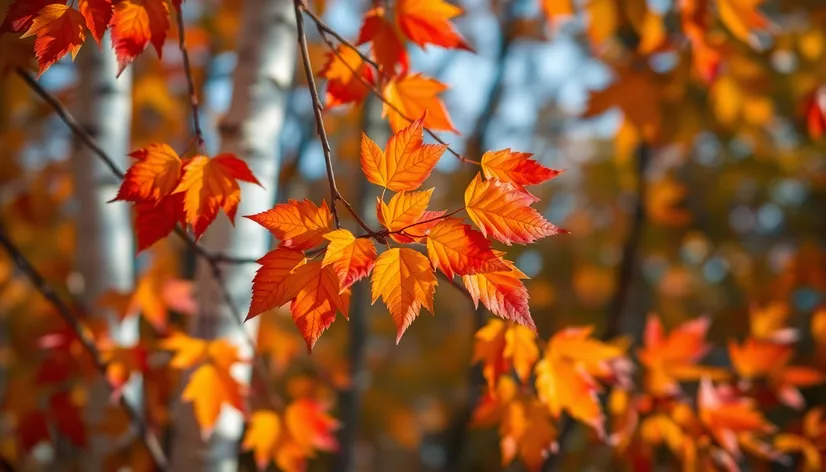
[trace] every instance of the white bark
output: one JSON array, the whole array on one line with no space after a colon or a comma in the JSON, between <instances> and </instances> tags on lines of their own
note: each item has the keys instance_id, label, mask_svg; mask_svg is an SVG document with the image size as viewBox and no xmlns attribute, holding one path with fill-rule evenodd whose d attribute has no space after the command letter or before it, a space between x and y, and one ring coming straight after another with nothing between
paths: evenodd
<instances>
[{"instance_id":1,"label":"white bark","mask_svg":"<svg viewBox=\"0 0 826 472\"><path fill-rule=\"evenodd\" d=\"M134 246L129 205L108 203L116 194L120 181L102 161L87 147L78 142L72 167L74 175L77 218L76 262L79 298L96 314L95 303L99 296L108 290L128 291L132 289L134 274ZM109 46L111 40L107 32L102 50L91 39L83 48L77 60L80 82L77 104L80 123L99 144L104 151L123 169L127 167L131 122L131 74L129 69L116 79L118 68L115 54ZM127 319L122 323L111 315L109 319L110 335L117 344L134 345L138 340L139 333L136 315ZM111 452L112 440L103 435L92 435L89 451L84 456L84 470L95 472L101 469L101 462L105 454ZM105 383L101 378L92 388L88 409L88 419L92 425L102 419L110 399ZM135 405L139 400L139 382L132 382L124 392Z\"/></svg>"},{"instance_id":2,"label":"white bark","mask_svg":"<svg viewBox=\"0 0 826 472\"><path fill-rule=\"evenodd\" d=\"M247 0L243 5L237 65L234 75L233 95L229 110L221 125L221 152L233 153L245 161L265 188L242 183L242 195L234 228L223 215L213 223L203 238L203 245L208 251L244 258L257 258L268 252L271 242L268 231L242 216L257 213L271 208L274 202L281 158L277 141L284 125L286 105L295 67L297 44L292 0ZM176 430L171 459L172 471L233 472L237 470L237 449L243 428L243 417L229 408L225 408L208 441L204 441L194 419L191 404L179 404L175 416ZM190 335L205 339L227 338L237 346L244 357L251 357L252 353L230 307L225 304L207 263L199 259L196 274L196 286L199 311L192 321ZM251 300L251 282L257 266L253 264L223 266L225 286L243 318ZM251 375L250 365L237 365L233 373L242 383L248 383ZM245 323L247 334L255 340L258 324L256 319Z\"/></svg>"}]
</instances>

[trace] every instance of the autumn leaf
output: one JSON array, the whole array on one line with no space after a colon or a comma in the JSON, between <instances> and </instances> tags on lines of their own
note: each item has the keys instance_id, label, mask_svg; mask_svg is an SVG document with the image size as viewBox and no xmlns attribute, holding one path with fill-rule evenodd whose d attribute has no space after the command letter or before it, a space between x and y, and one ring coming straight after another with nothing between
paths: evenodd
<instances>
[{"instance_id":1,"label":"autumn leaf","mask_svg":"<svg viewBox=\"0 0 826 472\"><path fill-rule=\"evenodd\" d=\"M462 277L465 286L472 298L477 309L480 302L495 315L507 320L512 320L534 331L537 329L530 314L529 303L529 294L521 279L529 278L510 262L504 259L504 253L493 251L506 266L507 270L471 275L466 275Z\"/></svg>"},{"instance_id":2,"label":"autumn leaf","mask_svg":"<svg viewBox=\"0 0 826 472\"><path fill-rule=\"evenodd\" d=\"M369 275L377 257L377 252L375 246L369 238L357 238L349 231L345 229L339 229L323 235L329 242L321 267L332 266L339 279L340 291L344 291L359 280Z\"/></svg>"},{"instance_id":3,"label":"autumn leaf","mask_svg":"<svg viewBox=\"0 0 826 472\"><path fill-rule=\"evenodd\" d=\"M332 219L332 215L325 200L319 208L311 201L306 199L301 201L291 200L287 203L277 204L271 209L254 215L245 216L270 231L274 236L280 240L279 246L296 249L309 249L320 244L324 241L323 235L329 231Z\"/></svg>"},{"instance_id":4,"label":"autumn leaf","mask_svg":"<svg viewBox=\"0 0 826 472\"><path fill-rule=\"evenodd\" d=\"M397 232L401 233L389 235L395 240L402 243L410 243L422 238L427 231L437 223L439 219L429 221L440 216L445 212L428 212L427 210L434 188L428 190L411 192L401 191L393 196L387 204L377 196L377 217L379 222L392 233Z\"/></svg>"},{"instance_id":5,"label":"autumn leaf","mask_svg":"<svg viewBox=\"0 0 826 472\"><path fill-rule=\"evenodd\" d=\"M318 450L322 451L333 452L339 448L334 432L339 426L338 422L326 413L326 409L316 401L309 399L300 399L290 403L285 412L285 423L296 443L311 457L313 451Z\"/></svg>"},{"instance_id":6,"label":"autumn leaf","mask_svg":"<svg viewBox=\"0 0 826 472\"><path fill-rule=\"evenodd\" d=\"M513 243L522 244L532 243L539 239L552 235L568 233L558 228L546 220L534 209L529 206L534 202L534 198L522 192L509 183L495 179L482 180L481 174L477 174L465 191L465 207L470 218L487 238L489 236L508 245Z\"/></svg>"},{"instance_id":7,"label":"autumn leaf","mask_svg":"<svg viewBox=\"0 0 826 472\"><path fill-rule=\"evenodd\" d=\"M362 102L370 92L370 88L365 83L372 83L373 79L371 69L364 61L359 53L351 48L341 45L334 51L327 53L327 61L318 73L327 79L326 96L326 103L329 108L344 104Z\"/></svg>"},{"instance_id":8,"label":"autumn leaf","mask_svg":"<svg viewBox=\"0 0 826 472\"><path fill-rule=\"evenodd\" d=\"M528 380L535 364L539 357L539 351L536 345L536 333L528 328L519 325L507 323L496 319L492 319L476 332L473 360L483 364L483 374L490 389L494 389L499 378L509 373L512 367L516 372L518 377L523 383Z\"/></svg>"},{"instance_id":9,"label":"autumn leaf","mask_svg":"<svg viewBox=\"0 0 826 472\"><path fill-rule=\"evenodd\" d=\"M427 117L422 117L394 134L387 142L386 151L382 151L375 142L363 134L361 144L361 167L368 181L394 191L413 190L419 187L430 174L446 148L444 145L423 144L423 123Z\"/></svg>"},{"instance_id":10,"label":"autumn leaf","mask_svg":"<svg viewBox=\"0 0 826 472\"><path fill-rule=\"evenodd\" d=\"M174 230L177 224L186 225L186 215L184 209L184 194L173 194L162 198L159 202L145 201L135 203L135 227L137 243L137 251L141 252L167 236Z\"/></svg>"},{"instance_id":11,"label":"autumn leaf","mask_svg":"<svg viewBox=\"0 0 826 472\"><path fill-rule=\"evenodd\" d=\"M481 165L484 176L488 179L496 178L501 181L510 183L516 188L530 195L524 186L540 184L554 178L559 175L561 171L545 167L531 158L532 153L512 152L510 148L498 151L489 151L484 153L481 160Z\"/></svg>"},{"instance_id":12,"label":"autumn leaf","mask_svg":"<svg viewBox=\"0 0 826 472\"><path fill-rule=\"evenodd\" d=\"M165 0L115 0L114 7L114 12L110 23L112 28L112 43L118 59L119 67L118 76L151 42L159 57L162 57L162 50L169 26L169 10Z\"/></svg>"},{"instance_id":13,"label":"autumn leaf","mask_svg":"<svg viewBox=\"0 0 826 472\"><path fill-rule=\"evenodd\" d=\"M13 0L9 6L2 24L0 27L0 34L8 32L17 33L23 33L29 30L41 9L49 5L60 4L61 0Z\"/></svg>"},{"instance_id":14,"label":"autumn leaf","mask_svg":"<svg viewBox=\"0 0 826 472\"><path fill-rule=\"evenodd\" d=\"M398 132L409 126L415 117L424 117L423 126L432 130L447 131L458 134L441 99L437 96L447 90L447 86L435 79L418 74L396 76L387 83L383 90L383 95L386 100L383 107L383 116L386 116L393 131Z\"/></svg>"},{"instance_id":15,"label":"autumn leaf","mask_svg":"<svg viewBox=\"0 0 826 472\"><path fill-rule=\"evenodd\" d=\"M715 387L708 378L703 378L700 383L697 401L700 419L709 430L716 441L728 452L737 458L740 454L737 434L744 433L771 432L774 428L763 416L755 403L750 399L736 396L732 390L724 387Z\"/></svg>"},{"instance_id":16,"label":"autumn leaf","mask_svg":"<svg viewBox=\"0 0 826 472\"><path fill-rule=\"evenodd\" d=\"M404 41L395 25L386 19L386 10L382 5L367 11L358 36L357 45L371 43L373 55L383 74L390 76L396 75L397 69L401 73L406 73L409 67L409 58L405 46Z\"/></svg>"},{"instance_id":17,"label":"autumn leaf","mask_svg":"<svg viewBox=\"0 0 826 472\"><path fill-rule=\"evenodd\" d=\"M169 146L165 144L151 144L144 148L139 149L128 154L137 160L126 172L118 192L114 200L122 200L134 202L150 201L158 205L161 200L171 194L178 185L183 167L183 162L175 151Z\"/></svg>"},{"instance_id":18,"label":"autumn leaf","mask_svg":"<svg viewBox=\"0 0 826 472\"><path fill-rule=\"evenodd\" d=\"M173 193L183 193L186 222L192 226L196 241L200 238L217 215L220 208L233 221L241 196L238 180L260 185L247 166L245 162L230 154L221 154L211 158L204 156L197 156L186 162L184 166L184 173L180 182Z\"/></svg>"},{"instance_id":19,"label":"autumn leaf","mask_svg":"<svg viewBox=\"0 0 826 472\"><path fill-rule=\"evenodd\" d=\"M277 446L282 438L281 431L282 427L280 418L276 412L267 410L261 410L255 412L251 415L242 445L243 450L252 450L255 462L259 470L264 470L270 461L274 461L277 456Z\"/></svg>"},{"instance_id":20,"label":"autumn leaf","mask_svg":"<svg viewBox=\"0 0 826 472\"><path fill-rule=\"evenodd\" d=\"M105 31L108 27L113 14L113 9L112 0L78 0L78 8L85 19L86 25L99 45L100 45Z\"/></svg>"},{"instance_id":21,"label":"autumn leaf","mask_svg":"<svg viewBox=\"0 0 826 472\"><path fill-rule=\"evenodd\" d=\"M419 314L422 307L433 313L433 298L438 282L427 258L415 250L408 248L393 248L381 254L376 262L372 276L372 304L381 297L390 312L397 327L397 335L396 342L399 342L403 334L413 321Z\"/></svg>"},{"instance_id":22,"label":"autumn leaf","mask_svg":"<svg viewBox=\"0 0 826 472\"><path fill-rule=\"evenodd\" d=\"M251 304L246 321L266 311L280 307L294 298L296 288L289 286L286 282L288 277L296 267L305 263L306 259L301 251L288 248L277 248L259 259L257 263L263 265L257 271L252 282L252 295Z\"/></svg>"},{"instance_id":23,"label":"autumn leaf","mask_svg":"<svg viewBox=\"0 0 826 472\"><path fill-rule=\"evenodd\" d=\"M284 283L292 287L287 295L293 295L290 310L295 323L305 340L308 350L311 351L315 343L323 332L330 326L335 319L337 312L341 312L346 319L348 317L350 290L340 288L338 276L332 266L322 267L322 261L312 261L297 267L288 275Z\"/></svg>"},{"instance_id":24,"label":"autumn leaf","mask_svg":"<svg viewBox=\"0 0 826 472\"><path fill-rule=\"evenodd\" d=\"M769 25L768 21L758 9L763 0L717 0L717 9L721 20L735 37L746 43L753 44L752 34L756 30L766 29Z\"/></svg>"},{"instance_id":25,"label":"autumn leaf","mask_svg":"<svg viewBox=\"0 0 826 472\"><path fill-rule=\"evenodd\" d=\"M460 276L509 270L508 266L497 257L491 249L489 241L480 233L457 218L446 218L437 222L427 235L426 241L429 258L434 268L441 269L449 279L453 279L454 275Z\"/></svg>"},{"instance_id":26,"label":"autumn leaf","mask_svg":"<svg viewBox=\"0 0 826 472\"><path fill-rule=\"evenodd\" d=\"M29 28L20 38L36 36L34 48L39 65L39 75L64 56L71 51L72 61L76 57L85 39L84 26L85 20L82 14L68 6L60 4L49 4L42 8L32 22Z\"/></svg>"},{"instance_id":27,"label":"autumn leaf","mask_svg":"<svg viewBox=\"0 0 826 472\"><path fill-rule=\"evenodd\" d=\"M545 16L550 20L555 20L559 17L569 17L576 14L573 3L573 0L541 0L540 5Z\"/></svg>"},{"instance_id":28,"label":"autumn leaf","mask_svg":"<svg viewBox=\"0 0 826 472\"><path fill-rule=\"evenodd\" d=\"M410 41L422 47L429 44L440 46L445 48L470 50L469 46L455 28L450 20L462 14L462 9L443 0L398 0L394 5L395 19L399 28Z\"/></svg>"}]
</instances>

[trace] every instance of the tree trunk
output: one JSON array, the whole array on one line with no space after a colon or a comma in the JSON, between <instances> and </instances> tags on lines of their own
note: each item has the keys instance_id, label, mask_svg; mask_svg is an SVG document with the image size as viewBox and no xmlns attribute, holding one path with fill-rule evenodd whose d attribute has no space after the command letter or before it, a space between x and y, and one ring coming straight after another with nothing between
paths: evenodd
<instances>
[{"instance_id":1,"label":"tree trunk","mask_svg":"<svg viewBox=\"0 0 826 472\"><path fill-rule=\"evenodd\" d=\"M269 251L271 240L268 231L242 216L260 212L273 207L281 158L277 142L285 120L285 111L295 67L297 46L292 0L247 0L244 4L239 43L238 64L234 74L233 96L229 111L221 125L221 152L235 154L247 163L257 178L266 188L242 184L242 196L234 228L225 217L219 217L205 234L203 244L208 251L243 258L257 258ZM203 440L190 404L179 404L175 419L176 430L172 453L172 470L189 472L202 471L237 471L237 445L243 429L243 417L225 408L207 443ZM195 273L199 310L190 327L190 335L204 339L224 338L237 345L242 356L251 357L252 353L244 337L255 339L258 324L255 319L245 323L246 335L233 318L233 309L225 303L208 264L200 259ZM223 265L222 270L225 286L239 311L245 314L251 298L251 284L257 265ZM251 375L250 364L236 366L232 373L242 382L248 383Z\"/></svg>"},{"instance_id":2,"label":"tree trunk","mask_svg":"<svg viewBox=\"0 0 826 472\"><path fill-rule=\"evenodd\" d=\"M131 291L134 278L134 246L129 205L106 203L115 197L120 181L88 146L77 144L73 165L77 209L77 240L75 262L78 274L77 295L94 316L101 312L93 307L98 297L107 290ZM102 49L91 41L83 48L78 59L80 82L78 100L78 115L80 123L121 168L126 169L130 142L131 116L131 74L128 69L117 79L118 66L114 52L109 46L110 40L108 32L103 40L104 45ZM108 319L109 333L115 343L127 346L136 344L139 336L137 315L120 322L111 312ZM92 387L87 410L90 426L102 420L110 401L108 390L102 377ZM99 471L105 454L111 452L112 440L104 435L92 435L89 451L83 458L83 470ZM140 402L140 381L136 378L124 391L134 406Z\"/></svg>"}]
</instances>

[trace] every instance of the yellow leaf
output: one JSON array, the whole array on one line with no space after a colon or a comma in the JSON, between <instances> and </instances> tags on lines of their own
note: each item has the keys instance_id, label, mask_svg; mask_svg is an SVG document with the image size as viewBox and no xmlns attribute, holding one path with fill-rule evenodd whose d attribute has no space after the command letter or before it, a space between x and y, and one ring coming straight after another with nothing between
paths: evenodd
<instances>
[{"instance_id":1,"label":"yellow leaf","mask_svg":"<svg viewBox=\"0 0 826 472\"><path fill-rule=\"evenodd\" d=\"M419 314L423 306L433 314L433 299L435 288L438 284L434 273L427 258L415 250L408 248L393 248L381 254L374 267L372 278L372 303L381 297L387 306L397 327L397 344L405 331Z\"/></svg>"}]
</instances>

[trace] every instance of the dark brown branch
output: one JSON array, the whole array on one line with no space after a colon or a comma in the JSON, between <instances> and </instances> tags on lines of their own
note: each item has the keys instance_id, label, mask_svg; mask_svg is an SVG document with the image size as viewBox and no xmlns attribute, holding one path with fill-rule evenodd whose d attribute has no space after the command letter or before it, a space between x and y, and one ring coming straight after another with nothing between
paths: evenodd
<instances>
[{"instance_id":1,"label":"dark brown branch","mask_svg":"<svg viewBox=\"0 0 826 472\"><path fill-rule=\"evenodd\" d=\"M103 377L111 393L116 390L107 379L107 371L108 365L104 360L94 341L89 335L89 330L85 327L72 310L57 294L45 279L7 235L4 227L0 224L0 243L10 255L20 270L25 274L37 291L53 305L63 320L72 330L84 349L91 358L97 370ZM128 401L125 395L118 395L120 405L132 424L136 427L143 443L147 449L156 467L162 470L167 470L168 462L156 435L149 428L140 414Z\"/></svg>"},{"instance_id":2,"label":"dark brown branch","mask_svg":"<svg viewBox=\"0 0 826 472\"><path fill-rule=\"evenodd\" d=\"M337 187L332 160L332 152L323 119L323 106L320 100L311 64L303 16L302 11L310 11L302 5L302 0L294 0L294 7L297 25L297 38L302 57L303 66L313 105L313 109L316 122L316 131L322 145L331 197L331 208L337 228L341 227L339 215L337 209L337 202L341 202L362 228L369 233L374 233L372 229L365 223L345 198L341 194Z\"/></svg>"},{"instance_id":3,"label":"dark brown branch","mask_svg":"<svg viewBox=\"0 0 826 472\"><path fill-rule=\"evenodd\" d=\"M616 290L607 306L605 317L605 330L600 338L605 341L620 335L623 316L629 298L644 227L646 219L645 206L647 195L647 186L646 173L651 157L651 148L646 144L641 144L637 150L636 163L637 183L635 207L632 216L630 231L623 246L622 257L616 275ZM556 464L561 463L565 441L574 429L575 422L565 414L560 419L559 435L557 441L559 445L559 453L548 457L541 470L547 472L554 470Z\"/></svg>"},{"instance_id":4,"label":"dark brown branch","mask_svg":"<svg viewBox=\"0 0 826 472\"><path fill-rule=\"evenodd\" d=\"M328 35L332 36L342 44L356 52L363 61L373 67L376 72L376 76L380 76L378 64L358 49L358 47L345 39L331 28L319 17L306 6L300 6L314 22L320 35L331 51L355 76L363 84L378 98L391 109L407 120L411 122L415 121L416 117L411 117L407 115L394 104L385 98L381 90L374 84L368 81L360 74L346 61L342 59L336 47L329 38ZM427 127L423 127L425 132L440 144L447 146L446 150L462 162L466 163L479 165L479 162L466 158L449 146L447 142Z\"/></svg>"},{"instance_id":5,"label":"dark brown branch","mask_svg":"<svg viewBox=\"0 0 826 472\"><path fill-rule=\"evenodd\" d=\"M181 9L177 9L176 14L178 30L179 30L179 48L182 56L185 74L187 82L192 114L195 137L199 151L206 154L204 135L200 122L199 109L199 101L195 89L189 54L185 44L185 28Z\"/></svg>"}]
</instances>

